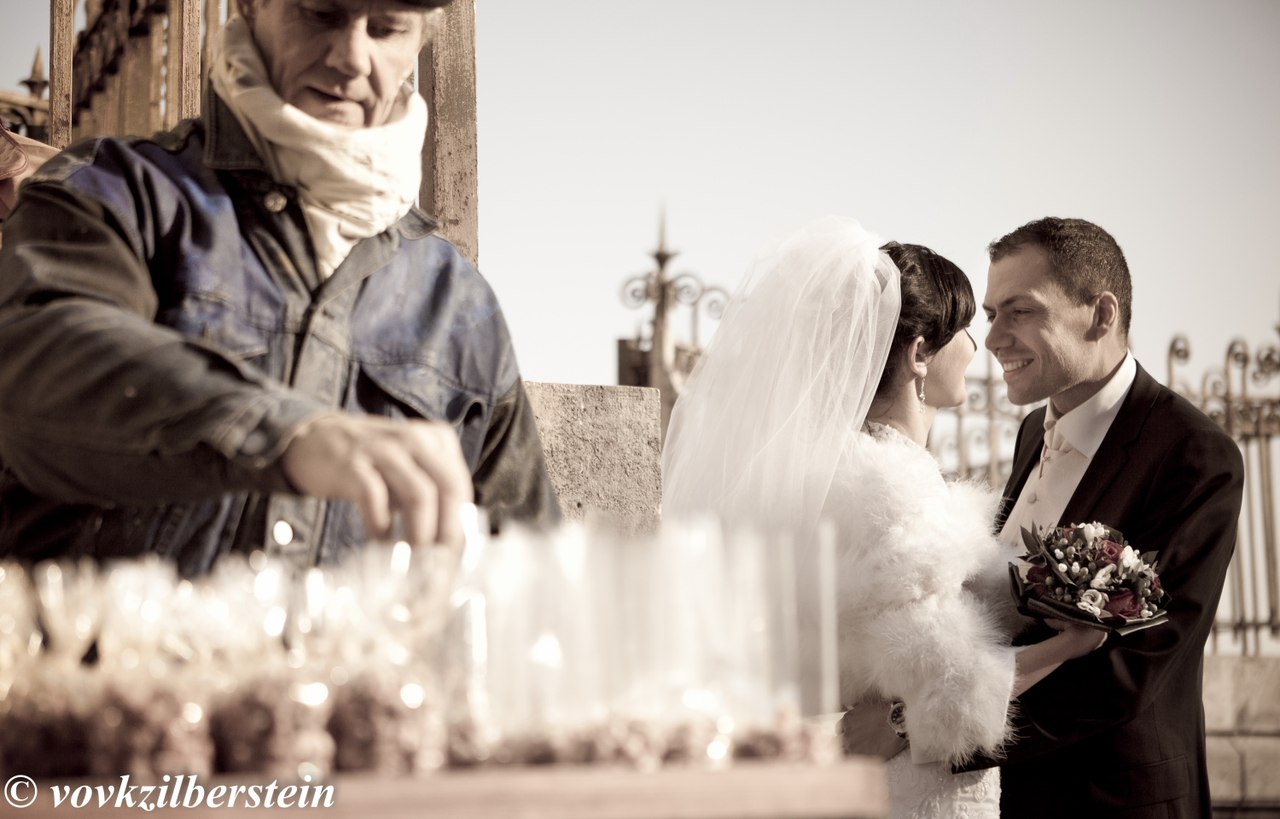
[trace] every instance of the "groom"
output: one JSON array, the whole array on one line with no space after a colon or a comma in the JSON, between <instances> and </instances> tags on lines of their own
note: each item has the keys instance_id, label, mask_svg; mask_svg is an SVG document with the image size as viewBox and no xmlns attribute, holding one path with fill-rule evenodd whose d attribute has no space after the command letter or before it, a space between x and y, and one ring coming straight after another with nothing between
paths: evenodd
<instances>
[{"instance_id":1,"label":"groom","mask_svg":"<svg viewBox=\"0 0 1280 819\"><path fill-rule=\"evenodd\" d=\"M983 308L991 325L985 343L1001 363L1011 402L1022 405L1049 400L1026 418L1018 435L1012 473L1004 494L1002 539L1020 548L1020 528L1097 521L1117 528L1138 551L1157 551L1161 583L1170 596L1168 622L1124 637L1111 636L1100 650L1067 663L1020 697L1014 710L1015 739L1002 760L979 760L970 767L1002 766L1002 816L1208 817L1210 813L1202 701L1202 660L1234 545L1242 493L1242 458L1233 440L1188 402L1156 382L1127 352L1132 299L1130 277L1121 249L1106 231L1084 220L1049 217L1024 225L990 245L991 266Z\"/></svg>"}]
</instances>

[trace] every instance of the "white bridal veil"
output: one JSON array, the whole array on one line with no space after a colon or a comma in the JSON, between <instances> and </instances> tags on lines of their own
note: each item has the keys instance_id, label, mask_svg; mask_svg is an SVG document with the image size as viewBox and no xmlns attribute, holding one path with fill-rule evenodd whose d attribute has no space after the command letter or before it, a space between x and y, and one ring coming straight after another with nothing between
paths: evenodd
<instances>
[{"instance_id":1,"label":"white bridal veil","mask_svg":"<svg viewBox=\"0 0 1280 819\"><path fill-rule=\"evenodd\" d=\"M792 633L798 661L798 705L805 714L825 713L838 707L833 611L826 611L835 577L818 547L818 528L832 481L847 446L861 428L881 377L898 321L901 300L899 271L880 248L881 240L850 219L829 217L797 231L755 262L729 304L718 329L672 413L664 455L663 518L714 512L730 527L748 523L787 533L793 548L791 573L799 621Z\"/></svg>"},{"instance_id":2,"label":"white bridal veil","mask_svg":"<svg viewBox=\"0 0 1280 819\"><path fill-rule=\"evenodd\" d=\"M718 328L672 412L664 454L663 517L710 511L727 521L752 521L789 530L802 542L813 537L840 457L852 434L861 428L882 374L898 320L901 302L899 272L879 246L884 242L849 218L829 217L802 228L757 259L730 302Z\"/></svg>"}]
</instances>

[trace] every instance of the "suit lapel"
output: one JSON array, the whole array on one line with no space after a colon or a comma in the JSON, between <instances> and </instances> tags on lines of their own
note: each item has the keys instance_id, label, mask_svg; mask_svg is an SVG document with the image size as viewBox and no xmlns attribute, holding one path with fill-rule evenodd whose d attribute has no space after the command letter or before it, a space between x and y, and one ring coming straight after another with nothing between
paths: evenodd
<instances>
[{"instance_id":1,"label":"suit lapel","mask_svg":"<svg viewBox=\"0 0 1280 819\"><path fill-rule=\"evenodd\" d=\"M1100 519L1108 487L1123 473L1133 447L1141 432L1153 403L1159 395L1159 385L1139 364L1134 382L1110 428L1063 512L1060 524L1079 523Z\"/></svg>"}]
</instances>

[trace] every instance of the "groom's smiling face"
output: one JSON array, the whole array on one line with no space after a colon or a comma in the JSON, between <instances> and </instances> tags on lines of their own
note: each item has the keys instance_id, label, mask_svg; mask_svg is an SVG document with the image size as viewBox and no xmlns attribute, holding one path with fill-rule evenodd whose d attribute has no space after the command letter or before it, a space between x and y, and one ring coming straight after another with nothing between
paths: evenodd
<instances>
[{"instance_id":1,"label":"groom's smiling face","mask_svg":"<svg viewBox=\"0 0 1280 819\"><path fill-rule=\"evenodd\" d=\"M1002 367L1010 401L1021 406L1052 397L1056 411L1064 414L1085 401L1095 388L1089 383L1096 368L1094 359L1096 354L1090 335L1093 313L1093 305L1076 303L1052 278L1047 254L1040 247L1028 246L991 263L983 309L990 323L985 345L998 359Z\"/></svg>"}]
</instances>

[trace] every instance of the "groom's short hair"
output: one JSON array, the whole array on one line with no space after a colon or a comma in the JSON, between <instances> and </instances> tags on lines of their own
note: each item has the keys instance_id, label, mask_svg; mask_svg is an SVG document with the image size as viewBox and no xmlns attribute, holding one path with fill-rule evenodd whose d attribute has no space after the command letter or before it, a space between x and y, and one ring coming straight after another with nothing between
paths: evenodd
<instances>
[{"instance_id":1,"label":"groom's short hair","mask_svg":"<svg viewBox=\"0 0 1280 819\"><path fill-rule=\"evenodd\" d=\"M1030 246L1038 247L1045 251L1053 278L1067 295L1084 305L1101 292L1110 291L1119 303L1120 325L1127 338L1132 316L1132 285L1129 270L1123 252L1114 238L1101 227L1082 219L1047 217L1025 224L990 244L988 250L991 263Z\"/></svg>"}]
</instances>

